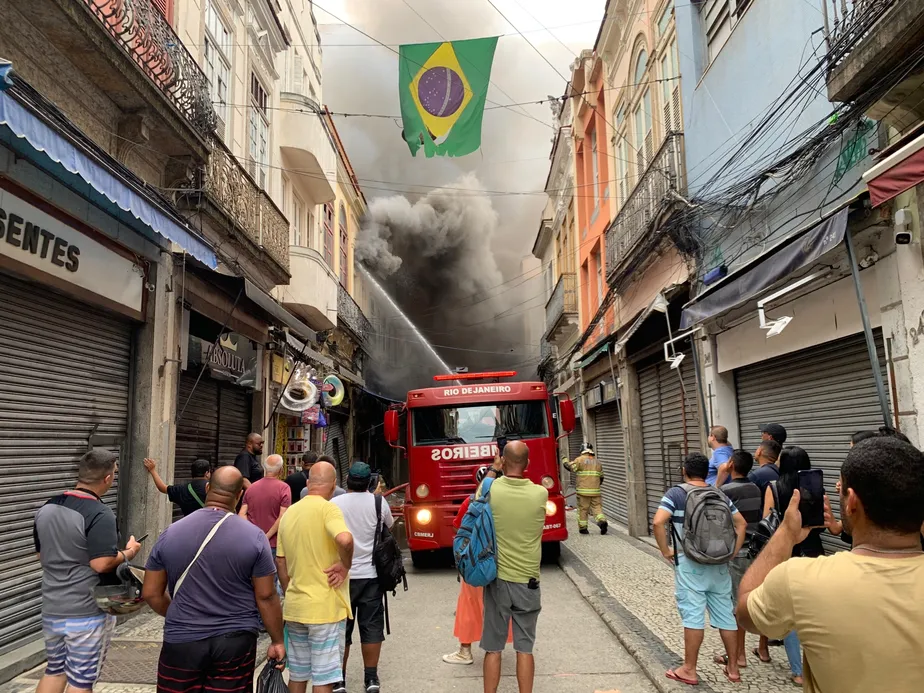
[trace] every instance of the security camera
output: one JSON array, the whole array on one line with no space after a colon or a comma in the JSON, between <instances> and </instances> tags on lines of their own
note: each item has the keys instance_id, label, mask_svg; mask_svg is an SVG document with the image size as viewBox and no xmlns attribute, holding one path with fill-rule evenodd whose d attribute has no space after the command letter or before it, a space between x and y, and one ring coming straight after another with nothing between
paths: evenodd
<instances>
[{"instance_id":1,"label":"security camera","mask_svg":"<svg viewBox=\"0 0 924 693\"><path fill-rule=\"evenodd\" d=\"M912 219L909 208L901 208L895 212L894 221L894 230L895 234L894 238L896 245L909 245L912 241L912 231L911 233Z\"/></svg>"}]
</instances>

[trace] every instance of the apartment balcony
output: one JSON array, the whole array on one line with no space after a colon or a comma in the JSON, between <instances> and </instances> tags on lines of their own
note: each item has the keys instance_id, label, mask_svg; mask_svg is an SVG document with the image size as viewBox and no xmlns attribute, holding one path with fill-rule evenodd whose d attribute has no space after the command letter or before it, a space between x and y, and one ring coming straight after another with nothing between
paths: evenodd
<instances>
[{"instance_id":1,"label":"apartment balcony","mask_svg":"<svg viewBox=\"0 0 924 693\"><path fill-rule=\"evenodd\" d=\"M924 13L920 2L893 0L823 0L825 32L829 52L828 97L833 102L852 102L869 90L883 89L880 80L899 79L898 83L887 82L883 87L889 92L883 97L882 112L870 111L870 117L881 117L887 110L893 117L893 124L904 130L902 121L913 123L924 119L921 103L924 95L924 77L919 69L911 69L913 65L903 64L924 41Z\"/></svg>"},{"instance_id":2,"label":"apartment balcony","mask_svg":"<svg viewBox=\"0 0 924 693\"><path fill-rule=\"evenodd\" d=\"M289 222L272 200L257 184L252 176L216 136L211 139L212 148L202 172L201 190L210 207L206 210L211 218L220 225L220 236L227 234L247 242L243 244L247 251L265 266L269 264L268 272L278 285L288 283L290 275L289 240Z\"/></svg>"},{"instance_id":3,"label":"apartment balcony","mask_svg":"<svg viewBox=\"0 0 924 693\"><path fill-rule=\"evenodd\" d=\"M342 285L338 283L337 314L338 321L344 326L356 337L358 344L363 345L372 333L371 324L353 298Z\"/></svg>"},{"instance_id":4,"label":"apartment balcony","mask_svg":"<svg viewBox=\"0 0 924 693\"><path fill-rule=\"evenodd\" d=\"M563 273L559 278L546 305L546 330L543 340L543 345L547 341L555 344L578 328L578 300L576 276L574 273Z\"/></svg>"},{"instance_id":5,"label":"apartment balcony","mask_svg":"<svg viewBox=\"0 0 924 693\"><path fill-rule=\"evenodd\" d=\"M217 123L205 75L152 0L31 0L27 3L12 3L5 21L16 24L19 11L26 20L23 25L36 28L41 35L28 32L4 54L36 89L64 110L74 123L124 163L134 164L130 145L155 148L163 157L190 157L201 162L208 152L208 140ZM99 128L115 115L118 137ZM154 182L170 188L175 181L165 180ZM151 171L139 171L150 181ZM112 104L119 110L113 114ZM79 91L83 98L74 98Z\"/></svg>"},{"instance_id":6,"label":"apartment balcony","mask_svg":"<svg viewBox=\"0 0 924 693\"><path fill-rule=\"evenodd\" d=\"M669 134L648 165L637 184L607 229L605 238L607 278L608 284L618 287L634 270L638 253L647 253L650 248L649 240L655 235L664 215L670 208L676 195L685 193L683 138L682 132Z\"/></svg>"},{"instance_id":7,"label":"apartment balcony","mask_svg":"<svg viewBox=\"0 0 924 693\"><path fill-rule=\"evenodd\" d=\"M332 329L336 326L338 317L338 298L339 282L320 254L314 249L292 245L289 249L291 279L288 285L276 287L274 291L276 298L282 302L285 307L300 317L315 331L323 331Z\"/></svg>"},{"instance_id":8,"label":"apartment balcony","mask_svg":"<svg viewBox=\"0 0 924 693\"><path fill-rule=\"evenodd\" d=\"M319 112L319 105L309 98L298 93L284 92L280 94L281 120L279 131L281 153L290 179L309 195L311 204L320 204L334 200L334 186L336 181L337 157Z\"/></svg>"}]
</instances>

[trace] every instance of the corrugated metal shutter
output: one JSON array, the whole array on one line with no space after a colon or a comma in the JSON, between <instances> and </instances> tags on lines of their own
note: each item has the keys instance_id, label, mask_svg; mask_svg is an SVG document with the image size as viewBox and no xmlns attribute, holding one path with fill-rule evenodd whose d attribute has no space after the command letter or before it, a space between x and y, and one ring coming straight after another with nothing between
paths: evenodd
<instances>
[{"instance_id":1,"label":"corrugated metal shutter","mask_svg":"<svg viewBox=\"0 0 924 693\"><path fill-rule=\"evenodd\" d=\"M603 496L602 501L605 513L624 524L628 524L627 485L626 463L623 430L616 402L602 406L595 411L596 456L600 461L603 469L604 479L602 487Z\"/></svg>"},{"instance_id":2,"label":"corrugated metal shutter","mask_svg":"<svg viewBox=\"0 0 924 693\"><path fill-rule=\"evenodd\" d=\"M0 274L0 474L0 613L0 653L40 633L41 569L34 552L32 529L35 511L50 497L76 485L76 462L87 450L88 437L95 426L98 435L127 436L131 353L131 324L46 289ZM117 485L103 498L115 511Z\"/></svg>"},{"instance_id":3,"label":"corrugated metal shutter","mask_svg":"<svg viewBox=\"0 0 924 693\"><path fill-rule=\"evenodd\" d=\"M225 464L233 464L236 455L243 449L251 424L251 396L248 391L213 379L206 373L196 382L199 373L198 369L181 372L177 414L183 413L177 424L174 483L189 483L190 463L197 458L207 459L213 467ZM181 519L182 514L177 506L173 507L173 520Z\"/></svg>"},{"instance_id":4,"label":"corrugated metal shutter","mask_svg":"<svg viewBox=\"0 0 924 693\"><path fill-rule=\"evenodd\" d=\"M328 412L329 422L324 449L324 453L336 460L336 467L338 471L338 480L341 486L345 486L346 479L349 469L350 462L347 455L346 426L346 419L340 415Z\"/></svg>"},{"instance_id":5,"label":"corrugated metal shutter","mask_svg":"<svg viewBox=\"0 0 924 693\"><path fill-rule=\"evenodd\" d=\"M863 335L859 334L748 366L735 370L742 447L753 452L761 441L760 424L779 423L787 429L787 445L798 445L808 452L813 467L823 469L827 493L836 516L840 514L839 497L834 488L844 459L849 449L850 436L860 430L877 428L883 424L873 375ZM888 382L885 367L884 347L881 330L874 331L884 382ZM829 550L844 548L845 544L825 533L823 537Z\"/></svg>"},{"instance_id":6,"label":"corrugated metal shutter","mask_svg":"<svg viewBox=\"0 0 924 693\"><path fill-rule=\"evenodd\" d=\"M638 374L641 405L644 465L649 527L660 500L667 489L683 480L680 469L684 455L701 449L701 442L695 374L691 353L687 352L679 370L672 370L666 362L661 361L640 370Z\"/></svg>"}]
</instances>

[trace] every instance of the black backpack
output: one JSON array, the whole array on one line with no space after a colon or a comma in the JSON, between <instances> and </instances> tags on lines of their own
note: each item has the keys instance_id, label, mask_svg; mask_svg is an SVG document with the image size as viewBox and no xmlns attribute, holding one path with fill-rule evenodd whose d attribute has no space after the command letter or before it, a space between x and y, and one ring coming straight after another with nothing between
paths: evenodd
<instances>
[{"instance_id":1,"label":"black backpack","mask_svg":"<svg viewBox=\"0 0 924 693\"><path fill-rule=\"evenodd\" d=\"M770 540L781 524L783 517L779 509L779 500L777 482L775 481L768 483L774 500L774 505L769 514L760 521L755 531L750 537L748 545L748 554L751 559L756 558L759 553Z\"/></svg>"},{"instance_id":2,"label":"black backpack","mask_svg":"<svg viewBox=\"0 0 924 693\"><path fill-rule=\"evenodd\" d=\"M395 596L398 585L403 583L404 591L408 590L402 552L395 537L381 519L382 496L376 494L375 499L377 522L372 554L373 562L375 567L379 584L384 592L391 592Z\"/></svg>"}]
</instances>

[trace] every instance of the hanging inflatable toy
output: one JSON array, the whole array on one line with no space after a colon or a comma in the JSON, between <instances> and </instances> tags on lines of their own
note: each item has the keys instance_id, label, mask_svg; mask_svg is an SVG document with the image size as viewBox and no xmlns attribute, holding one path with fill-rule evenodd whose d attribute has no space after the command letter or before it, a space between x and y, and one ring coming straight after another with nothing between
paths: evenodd
<instances>
[{"instance_id":1,"label":"hanging inflatable toy","mask_svg":"<svg viewBox=\"0 0 924 693\"><path fill-rule=\"evenodd\" d=\"M317 386L311 382L307 369L299 364L281 397L281 405L292 411L301 412L317 404L319 392Z\"/></svg>"},{"instance_id":2,"label":"hanging inflatable toy","mask_svg":"<svg viewBox=\"0 0 924 693\"><path fill-rule=\"evenodd\" d=\"M335 375L329 375L324 379L324 383L333 386L329 393L330 401L332 406L338 406L343 402L345 395L345 388L339 377Z\"/></svg>"}]
</instances>

